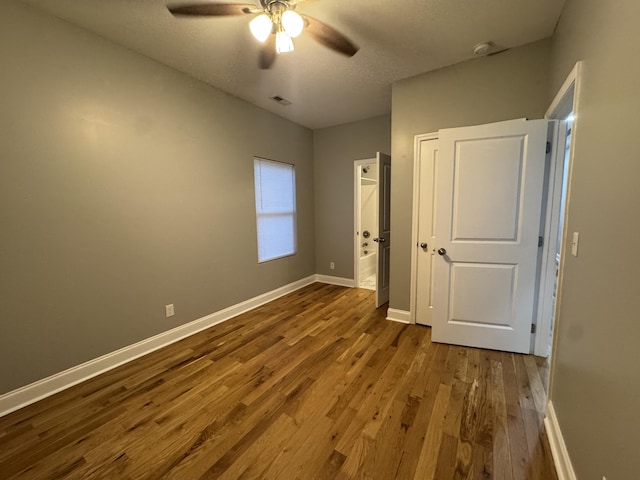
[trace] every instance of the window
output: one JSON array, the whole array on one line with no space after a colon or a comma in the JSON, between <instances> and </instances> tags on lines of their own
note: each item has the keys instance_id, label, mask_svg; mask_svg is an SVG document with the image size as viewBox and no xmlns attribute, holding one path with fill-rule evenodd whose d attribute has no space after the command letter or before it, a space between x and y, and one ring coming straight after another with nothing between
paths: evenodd
<instances>
[{"instance_id":1,"label":"window","mask_svg":"<svg viewBox=\"0 0 640 480\"><path fill-rule=\"evenodd\" d=\"M293 165L258 158L254 158L254 170L257 228L258 261L262 262L286 256L296 254L296 211L295 188L295 173Z\"/></svg>"}]
</instances>

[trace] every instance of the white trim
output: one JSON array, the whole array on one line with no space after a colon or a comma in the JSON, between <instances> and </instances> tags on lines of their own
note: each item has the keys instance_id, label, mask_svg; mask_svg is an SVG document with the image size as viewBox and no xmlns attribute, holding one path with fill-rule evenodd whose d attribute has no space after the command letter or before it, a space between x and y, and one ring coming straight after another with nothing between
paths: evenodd
<instances>
[{"instance_id":1,"label":"white trim","mask_svg":"<svg viewBox=\"0 0 640 480\"><path fill-rule=\"evenodd\" d=\"M421 153L421 141L438 140L438 133L433 133L414 135L414 154L413 177L413 183L412 220L412 235L410 293L410 322L416 324L416 319L417 285L418 263L417 246L419 242L418 236L419 232L419 211L420 189L420 179L421 167L420 163Z\"/></svg>"},{"instance_id":2,"label":"white trim","mask_svg":"<svg viewBox=\"0 0 640 480\"><path fill-rule=\"evenodd\" d=\"M408 311L389 308L388 307L386 320L392 321L405 324L412 324L411 317L411 313L412 312Z\"/></svg>"},{"instance_id":3,"label":"white trim","mask_svg":"<svg viewBox=\"0 0 640 480\"><path fill-rule=\"evenodd\" d=\"M566 116L572 109L566 110L566 106L575 107L575 102L576 94L582 73L583 61L578 61L563 83L546 112L544 118L547 119L558 119L561 117ZM571 105L567 105L566 101L568 97L571 97Z\"/></svg>"},{"instance_id":4,"label":"white trim","mask_svg":"<svg viewBox=\"0 0 640 480\"><path fill-rule=\"evenodd\" d=\"M558 478L558 480L576 480L577 478L572 465L556 415L552 402L550 400L547 405L547 413L544 420L545 427Z\"/></svg>"},{"instance_id":5,"label":"white trim","mask_svg":"<svg viewBox=\"0 0 640 480\"><path fill-rule=\"evenodd\" d=\"M574 118L571 128L571 141L569 157L565 204L564 218L560 219L564 226L561 242L561 252L566 252L569 239L569 234L567 226L571 204L573 167L575 160L575 146L581 131L581 111L580 100L582 93L582 89L583 61L578 61L571 73L574 77L574 89L572 97ZM564 267L567 256L561 254L560 263L558 269L558 273L554 314L554 324L551 352L548 398L553 398L553 388L555 372L555 362L556 356L554 353L557 346L558 330L557 326L561 320L559 315L562 299L564 272Z\"/></svg>"},{"instance_id":6,"label":"white trim","mask_svg":"<svg viewBox=\"0 0 640 480\"><path fill-rule=\"evenodd\" d=\"M321 282L318 275L312 275L305 278L257 296L222 310L133 344L40 380L7 393L0 395L0 417L80 383L140 357L225 321L313 283L317 281Z\"/></svg>"},{"instance_id":7,"label":"white trim","mask_svg":"<svg viewBox=\"0 0 640 480\"><path fill-rule=\"evenodd\" d=\"M547 215L555 215L552 219L547 218L548 229L545 230L545 243L549 248L556 243L558 229L562 225L566 226L566 221L570 207L572 168L574 158L574 147L580 118L579 105L583 67L583 62L579 61L575 65L554 98L545 115L546 119L564 120L569 112L573 112L576 118L572 125L572 137L569 155L567 185L564 218L559 218L559 210L561 190L561 184L551 191L551 176L550 179L550 196L548 202L552 209L548 211ZM544 302L541 296L538 300L538 308L537 329L534 346L534 355L545 356L551 355L551 363L549 383L549 398L552 394L554 369L554 346L559 318L565 255L561 255L557 278L551 265L555 260L555 256L548 255L542 267L551 268L551 272L546 272L545 276L541 277L540 290L540 295L548 295L553 289L554 283L556 292L555 305L552 309L548 298ZM561 145L558 141L557 154L552 157L552 176L554 168L562 172L562 166L558 163L564 161L564 155L559 154L564 152L564 137ZM567 229L563 228L561 244L561 252L566 251ZM553 329L550 350L548 344ZM562 178L558 178L556 173L556 181L561 182ZM552 327L552 317L555 325Z\"/></svg>"},{"instance_id":8,"label":"white trim","mask_svg":"<svg viewBox=\"0 0 640 480\"><path fill-rule=\"evenodd\" d=\"M337 277L319 274L315 274L315 280L316 282L334 285L352 288L354 288L356 284L354 279L350 279L341 277Z\"/></svg>"}]
</instances>

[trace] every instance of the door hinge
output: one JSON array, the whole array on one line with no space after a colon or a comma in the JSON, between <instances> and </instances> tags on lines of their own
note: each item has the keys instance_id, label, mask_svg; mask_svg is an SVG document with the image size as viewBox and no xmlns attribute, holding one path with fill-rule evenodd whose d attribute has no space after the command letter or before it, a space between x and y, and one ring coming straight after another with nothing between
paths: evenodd
<instances>
[{"instance_id":1,"label":"door hinge","mask_svg":"<svg viewBox=\"0 0 640 480\"><path fill-rule=\"evenodd\" d=\"M533 324L532 322L531 327L531 331L532 335L534 333L536 333L536 324Z\"/></svg>"},{"instance_id":2,"label":"door hinge","mask_svg":"<svg viewBox=\"0 0 640 480\"><path fill-rule=\"evenodd\" d=\"M538 239L538 247L542 247L544 244L544 238L541 236L539 236Z\"/></svg>"},{"instance_id":3,"label":"door hinge","mask_svg":"<svg viewBox=\"0 0 640 480\"><path fill-rule=\"evenodd\" d=\"M552 146L551 142L546 142L546 154L552 153L551 152Z\"/></svg>"}]
</instances>

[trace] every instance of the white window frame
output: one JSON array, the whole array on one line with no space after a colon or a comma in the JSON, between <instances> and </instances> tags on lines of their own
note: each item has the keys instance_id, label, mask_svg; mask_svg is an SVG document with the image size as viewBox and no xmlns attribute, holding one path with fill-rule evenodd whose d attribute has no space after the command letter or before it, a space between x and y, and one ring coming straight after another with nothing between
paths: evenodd
<instances>
[{"instance_id":1,"label":"white window frame","mask_svg":"<svg viewBox=\"0 0 640 480\"><path fill-rule=\"evenodd\" d=\"M283 162L258 157L254 157L254 186L256 219L257 251L258 263L263 263L295 255L297 252L297 231L296 182L295 165ZM291 204L281 209L273 206L265 206L262 201L266 193L267 197L270 193L264 191L270 187L262 181L263 176L258 174L259 170L263 165L266 166L286 168L288 177L290 171L291 185L290 198ZM275 217L290 217L292 221L292 238L288 238L286 242L292 244L292 250L288 250L280 254L269 254L265 253L261 254L261 240L269 239L269 236L262 236L260 227L261 219L273 218ZM286 188L286 184L284 183L278 187ZM285 235L290 232L284 232Z\"/></svg>"}]
</instances>

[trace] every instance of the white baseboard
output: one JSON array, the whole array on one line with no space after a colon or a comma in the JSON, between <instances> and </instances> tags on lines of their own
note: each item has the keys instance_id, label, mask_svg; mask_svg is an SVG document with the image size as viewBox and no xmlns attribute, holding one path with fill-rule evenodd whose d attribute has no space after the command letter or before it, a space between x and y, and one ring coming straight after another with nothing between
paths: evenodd
<instances>
[{"instance_id":1,"label":"white baseboard","mask_svg":"<svg viewBox=\"0 0 640 480\"><path fill-rule=\"evenodd\" d=\"M576 480L577 478L572 465L556 415L552 402L550 400L547 405L547 412L544 421L545 427L551 450L554 463L559 480Z\"/></svg>"},{"instance_id":2,"label":"white baseboard","mask_svg":"<svg viewBox=\"0 0 640 480\"><path fill-rule=\"evenodd\" d=\"M242 302L222 310L141 341L40 380L7 393L0 395L0 417L24 407L133 360L239 315L317 281L316 276L313 275Z\"/></svg>"},{"instance_id":3,"label":"white baseboard","mask_svg":"<svg viewBox=\"0 0 640 480\"><path fill-rule=\"evenodd\" d=\"M408 311L396 309L388 308L387 315L386 319L388 320L406 324L411 324L411 313Z\"/></svg>"},{"instance_id":4,"label":"white baseboard","mask_svg":"<svg viewBox=\"0 0 640 480\"><path fill-rule=\"evenodd\" d=\"M354 279L350 279L341 277L328 276L326 275L316 274L314 279L318 282L322 283L335 285L340 286L353 288L355 287L355 283Z\"/></svg>"}]
</instances>

